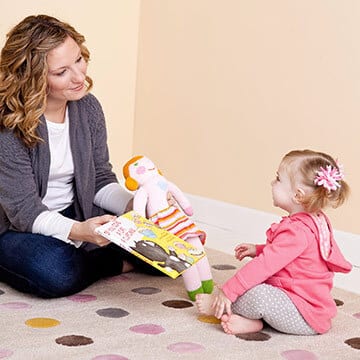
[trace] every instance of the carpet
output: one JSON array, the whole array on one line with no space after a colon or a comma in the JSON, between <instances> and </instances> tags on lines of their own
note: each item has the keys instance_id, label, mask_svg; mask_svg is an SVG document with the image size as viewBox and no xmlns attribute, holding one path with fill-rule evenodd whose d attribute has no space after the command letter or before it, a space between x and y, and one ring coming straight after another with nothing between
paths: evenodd
<instances>
[{"instance_id":1,"label":"carpet","mask_svg":"<svg viewBox=\"0 0 360 360\"><path fill-rule=\"evenodd\" d=\"M136 273L129 273L100 281L77 295L59 299L45 300L19 293L0 282L0 359L23 360L35 359L40 360L58 359L97 360L188 359L199 356L205 359L268 359L303 360L360 359L360 295L335 288L332 293L338 308L338 314L333 322L333 328L326 334L318 336L297 336L281 334L266 326L261 332L245 336L226 335L214 317L199 316L193 303L187 298L181 277L175 280L168 277L157 277ZM234 273L239 264L232 256L212 249L207 249L215 281L220 284Z\"/></svg>"}]
</instances>

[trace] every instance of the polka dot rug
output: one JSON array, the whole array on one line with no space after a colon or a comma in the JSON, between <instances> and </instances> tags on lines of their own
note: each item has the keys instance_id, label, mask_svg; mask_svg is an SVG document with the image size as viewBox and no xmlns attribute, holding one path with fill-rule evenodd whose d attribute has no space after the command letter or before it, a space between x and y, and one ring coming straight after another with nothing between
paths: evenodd
<instances>
[{"instance_id":1,"label":"polka dot rug","mask_svg":"<svg viewBox=\"0 0 360 360\"><path fill-rule=\"evenodd\" d=\"M214 317L199 315L193 303L187 298L181 278L174 280L165 276L157 277L136 273L129 273L100 281L78 294L66 298L46 300L19 293L0 282L0 359L23 360L56 360L61 359L96 360L191 359L199 357L204 359L315 360L360 359L360 295L334 288L333 295L339 313L333 321L333 328L326 334L319 336L294 336L281 334L266 326L261 332L240 336L228 335L223 332L218 320ZM212 249L207 249L208 256L213 269L215 282L220 284L233 274L240 265L232 256Z\"/></svg>"}]
</instances>

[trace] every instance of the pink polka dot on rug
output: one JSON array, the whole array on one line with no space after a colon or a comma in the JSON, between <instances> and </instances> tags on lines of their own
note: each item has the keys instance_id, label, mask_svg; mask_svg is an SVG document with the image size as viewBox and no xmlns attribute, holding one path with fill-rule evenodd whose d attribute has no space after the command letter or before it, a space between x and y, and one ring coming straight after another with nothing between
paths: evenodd
<instances>
[{"instance_id":1,"label":"pink polka dot on rug","mask_svg":"<svg viewBox=\"0 0 360 360\"><path fill-rule=\"evenodd\" d=\"M161 333L165 332L165 330L162 326L154 324L139 324L141 325L137 325L130 328L130 330L136 333L146 334L153 335L157 335Z\"/></svg>"},{"instance_id":2,"label":"pink polka dot on rug","mask_svg":"<svg viewBox=\"0 0 360 360\"><path fill-rule=\"evenodd\" d=\"M13 356L13 351L8 349L0 349L0 359L4 359L11 356L12 354Z\"/></svg>"},{"instance_id":3,"label":"pink polka dot on rug","mask_svg":"<svg viewBox=\"0 0 360 360\"><path fill-rule=\"evenodd\" d=\"M99 355L91 359L92 360L129 360L129 359L120 355L110 354L106 354L108 355Z\"/></svg>"},{"instance_id":4,"label":"pink polka dot on rug","mask_svg":"<svg viewBox=\"0 0 360 360\"><path fill-rule=\"evenodd\" d=\"M129 281L131 278L129 276L125 275L119 275L111 277L110 277L105 280L109 282L114 282Z\"/></svg>"},{"instance_id":5,"label":"pink polka dot on rug","mask_svg":"<svg viewBox=\"0 0 360 360\"><path fill-rule=\"evenodd\" d=\"M204 346L201 345L196 343L188 342L181 342L177 343L174 343L169 345L167 348L169 350L176 353L184 353L199 352L204 350L205 349Z\"/></svg>"},{"instance_id":6,"label":"pink polka dot on rug","mask_svg":"<svg viewBox=\"0 0 360 360\"><path fill-rule=\"evenodd\" d=\"M72 300L70 301L82 303L89 302L97 300L97 297L93 295L87 294L77 294L67 297L67 299Z\"/></svg>"},{"instance_id":7,"label":"pink polka dot on rug","mask_svg":"<svg viewBox=\"0 0 360 360\"><path fill-rule=\"evenodd\" d=\"M22 302L10 302L6 303L0 304L0 307L2 308L13 309L11 310L24 309L31 308L32 306L30 304Z\"/></svg>"},{"instance_id":8,"label":"pink polka dot on rug","mask_svg":"<svg viewBox=\"0 0 360 360\"><path fill-rule=\"evenodd\" d=\"M353 314L354 317L358 319L360 319L360 312L358 313Z\"/></svg>"},{"instance_id":9,"label":"pink polka dot on rug","mask_svg":"<svg viewBox=\"0 0 360 360\"><path fill-rule=\"evenodd\" d=\"M281 353L281 355L284 359L289 360L318 360L318 358L314 353L304 350L289 350Z\"/></svg>"}]
</instances>

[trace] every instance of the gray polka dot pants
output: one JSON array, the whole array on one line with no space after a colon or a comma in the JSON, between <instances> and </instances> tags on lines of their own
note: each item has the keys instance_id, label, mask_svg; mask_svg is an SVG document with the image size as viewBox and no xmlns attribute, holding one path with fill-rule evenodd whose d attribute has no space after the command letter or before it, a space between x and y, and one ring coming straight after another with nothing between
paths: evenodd
<instances>
[{"instance_id":1,"label":"gray polka dot pants","mask_svg":"<svg viewBox=\"0 0 360 360\"><path fill-rule=\"evenodd\" d=\"M289 297L281 290L271 285L265 284L261 284L249 290L235 301L232 305L232 310L234 314L237 314L250 319L262 319L273 328L284 333L299 335L313 335L317 334L306 322Z\"/></svg>"}]
</instances>

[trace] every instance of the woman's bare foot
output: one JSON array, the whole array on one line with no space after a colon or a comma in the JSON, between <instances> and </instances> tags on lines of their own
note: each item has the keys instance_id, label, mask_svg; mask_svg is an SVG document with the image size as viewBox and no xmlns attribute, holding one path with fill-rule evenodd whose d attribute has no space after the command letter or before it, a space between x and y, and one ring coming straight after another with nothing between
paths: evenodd
<instances>
[{"instance_id":1,"label":"woman's bare foot","mask_svg":"<svg viewBox=\"0 0 360 360\"><path fill-rule=\"evenodd\" d=\"M211 294L197 294L196 297L195 303L197 307L198 310L201 314L214 316L215 314L215 310L212 306L215 296L214 292Z\"/></svg>"},{"instance_id":2,"label":"woman's bare foot","mask_svg":"<svg viewBox=\"0 0 360 360\"><path fill-rule=\"evenodd\" d=\"M251 319L245 318L239 315L233 314L229 315L225 314L221 318L221 325L225 333L233 335L240 334L251 333L260 331L263 327L263 321L256 319Z\"/></svg>"}]
</instances>

